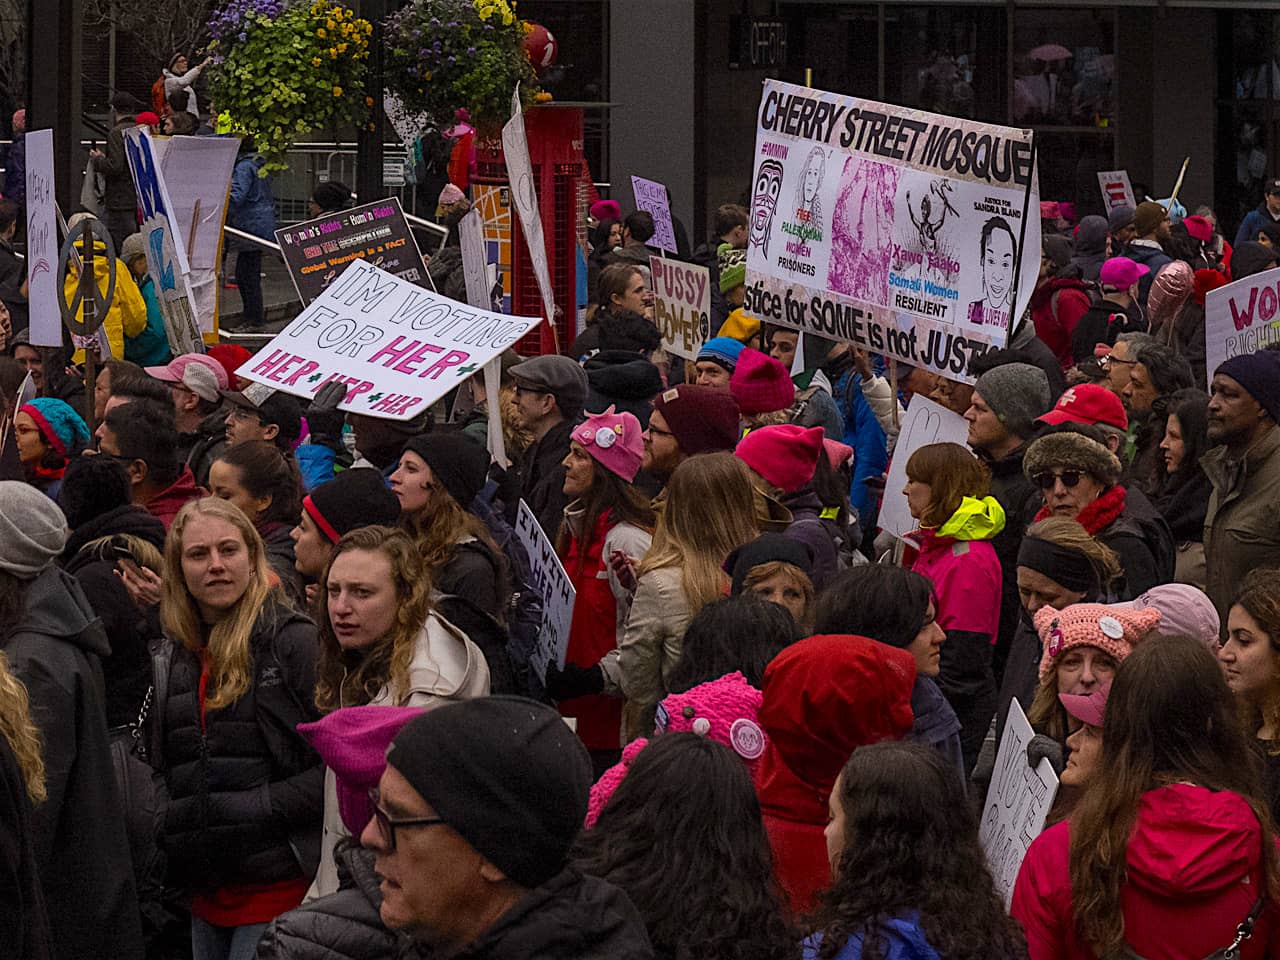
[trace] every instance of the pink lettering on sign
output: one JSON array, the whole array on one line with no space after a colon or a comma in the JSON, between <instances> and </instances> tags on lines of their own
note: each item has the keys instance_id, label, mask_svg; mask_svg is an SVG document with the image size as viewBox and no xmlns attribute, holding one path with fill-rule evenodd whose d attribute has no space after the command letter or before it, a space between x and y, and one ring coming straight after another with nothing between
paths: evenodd
<instances>
[{"instance_id":1,"label":"pink lettering on sign","mask_svg":"<svg viewBox=\"0 0 1280 960\"><path fill-rule=\"evenodd\" d=\"M1270 322L1280 310L1280 280L1276 284L1250 290L1247 305L1243 304L1238 305L1235 296L1230 297L1228 301L1236 331L1240 331L1253 324L1256 310L1257 319L1264 323Z\"/></svg>"}]
</instances>

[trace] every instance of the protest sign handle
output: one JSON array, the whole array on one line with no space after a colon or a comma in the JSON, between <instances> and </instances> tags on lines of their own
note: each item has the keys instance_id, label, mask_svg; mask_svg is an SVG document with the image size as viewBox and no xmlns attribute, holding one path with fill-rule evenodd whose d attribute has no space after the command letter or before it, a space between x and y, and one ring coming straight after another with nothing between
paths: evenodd
<instances>
[{"instance_id":1,"label":"protest sign handle","mask_svg":"<svg viewBox=\"0 0 1280 960\"><path fill-rule=\"evenodd\" d=\"M1171 193L1168 210L1172 211L1173 207L1177 200L1178 193L1180 192L1190 160L1188 155L1184 160L1181 169Z\"/></svg>"},{"instance_id":2,"label":"protest sign handle","mask_svg":"<svg viewBox=\"0 0 1280 960\"><path fill-rule=\"evenodd\" d=\"M891 418L892 424L895 430L900 429L898 396L899 390L899 385L897 369L897 362L895 358L889 356L888 361L888 371L891 390Z\"/></svg>"},{"instance_id":3,"label":"protest sign handle","mask_svg":"<svg viewBox=\"0 0 1280 960\"><path fill-rule=\"evenodd\" d=\"M201 209L201 198L197 197L194 203L193 210L191 227L188 238L188 250L193 250L195 246L196 233L198 228Z\"/></svg>"},{"instance_id":4,"label":"protest sign handle","mask_svg":"<svg viewBox=\"0 0 1280 960\"><path fill-rule=\"evenodd\" d=\"M1023 206L1023 216L1019 227L1018 254L1014 271L1010 303L1015 309L1011 309L1006 334L1006 347L1022 317L1014 317L1018 300L1019 286L1023 259L1026 255L1025 240L1027 223L1033 213L1029 205L1032 189L1038 180L1037 160L1038 156L1038 134L1032 130L1030 150L1030 168L1033 174L1029 177L1025 188Z\"/></svg>"}]
</instances>

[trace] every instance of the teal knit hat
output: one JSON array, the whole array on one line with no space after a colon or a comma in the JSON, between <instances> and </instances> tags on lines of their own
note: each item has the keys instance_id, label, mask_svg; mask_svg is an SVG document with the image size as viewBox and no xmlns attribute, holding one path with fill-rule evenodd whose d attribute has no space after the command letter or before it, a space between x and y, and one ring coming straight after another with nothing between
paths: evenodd
<instances>
[{"instance_id":1,"label":"teal knit hat","mask_svg":"<svg viewBox=\"0 0 1280 960\"><path fill-rule=\"evenodd\" d=\"M65 459L71 459L90 445L90 437L86 423L74 409L64 401L56 398L35 398L20 408L20 412L25 412L34 420L47 444Z\"/></svg>"}]
</instances>

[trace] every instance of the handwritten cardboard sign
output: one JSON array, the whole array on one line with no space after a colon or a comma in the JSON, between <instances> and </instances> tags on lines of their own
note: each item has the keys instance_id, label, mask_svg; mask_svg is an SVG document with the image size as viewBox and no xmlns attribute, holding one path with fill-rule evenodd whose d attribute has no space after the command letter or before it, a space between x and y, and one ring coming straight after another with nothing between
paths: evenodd
<instances>
[{"instance_id":1,"label":"handwritten cardboard sign","mask_svg":"<svg viewBox=\"0 0 1280 960\"><path fill-rule=\"evenodd\" d=\"M38 346L60 346L62 342L62 324L58 301L58 285L57 272L60 247L56 230L56 200L54 192L53 130L48 129L29 132L26 137L26 151L27 257L26 261L31 343Z\"/></svg>"},{"instance_id":2,"label":"handwritten cardboard sign","mask_svg":"<svg viewBox=\"0 0 1280 960\"><path fill-rule=\"evenodd\" d=\"M1028 764L1026 748L1035 733L1016 698L1011 704L982 815L979 839L1007 909L1010 904L1017 875L1029 846L1042 829L1057 792L1059 781L1048 760L1043 758L1034 770Z\"/></svg>"},{"instance_id":3,"label":"handwritten cardboard sign","mask_svg":"<svg viewBox=\"0 0 1280 960\"><path fill-rule=\"evenodd\" d=\"M675 253L677 248L667 189L664 184L639 177L632 176L633 193L637 209L649 212L654 219L655 233L651 243L665 250Z\"/></svg>"},{"instance_id":4,"label":"handwritten cardboard sign","mask_svg":"<svg viewBox=\"0 0 1280 960\"><path fill-rule=\"evenodd\" d=\"M929 444L948 442L967 445L968 424L961 416L921 395L914 395L911 400L901 427L900 435L889 467L879 520L880 528L902 539L918 527L917 521L911 517L903 489L906 483L906 464L916 450Z\"/></svg>"},{"instance_id":5,"label":"handwritten cardboard sign","mask_svg":"<svg viewBox=\"0 0 1280 960\"><path fill-rule=\"evenodd\" d=\"M470 307L397 277L359 259L237 372L240 376L306 399L333 379L348 383L348 395L340 408L361 414L395 420L410 419L474 374L538 324L538 318L508 316Z\"/></svg>"},{"instance_id":6,"label":"handwritten cardboard sign","mask_svg":"<svg viewBox=\"0 0 1280 960\"><path fill-rule=\"evenodd\" d=\"M654 296L655 323L662 335L664 350L692 361L710 335L710 276L708 268L659 257L650 257L650 263Z\"/></svg>"},{"instance_id":7,"label":"handwritten cardboard sign","mask_svg":"<svg viewBox=\"0 0 1280 960\"><path fill-rule=\"evenodd\" d=\"M537 647L530 655L530 666L538 678L544 678L548 664L555 662L560 670L564 668L576 591L572 585L552 545L527 504L521 499L515 532L528 554L534 585L542 599L542 620Z\"/></svg>"}]
</instances>

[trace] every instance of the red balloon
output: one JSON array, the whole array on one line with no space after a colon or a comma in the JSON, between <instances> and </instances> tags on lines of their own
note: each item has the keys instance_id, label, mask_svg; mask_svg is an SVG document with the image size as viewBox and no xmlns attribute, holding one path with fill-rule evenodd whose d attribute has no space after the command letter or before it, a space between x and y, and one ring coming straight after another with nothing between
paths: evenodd
<instances>
[{"instance_id":1,"label":"red balloon","mask_svg":"<svg viewBox=\"0 0 1280 960\"><path fill-rule=\"evenodd\" d=\"M535 70L539 70L549 66L554 63L557 55L557 42L549 30L540 24L530 23L528 29L524 43L526 51Z\"/></svg>"}]
</instances>

